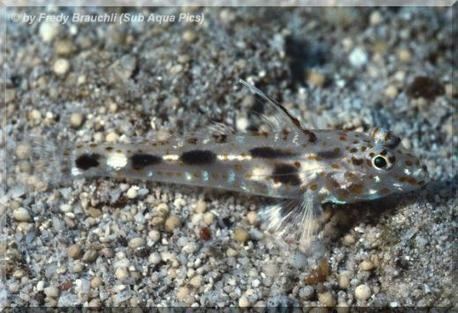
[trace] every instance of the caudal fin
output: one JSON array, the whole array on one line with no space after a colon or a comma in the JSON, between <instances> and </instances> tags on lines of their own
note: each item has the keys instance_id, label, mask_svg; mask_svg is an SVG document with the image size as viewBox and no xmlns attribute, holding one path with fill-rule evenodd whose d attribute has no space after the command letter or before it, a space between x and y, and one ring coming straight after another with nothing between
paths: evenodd
<instances>
[{"instance_id":1,"label":"caudal fin","mask_svg":"<svg viewBox=\"0 0 458 313\"><path fill-rule=\"evenodd\" d=\"M6 147L1 151L4 166L2 170L4 173L6 192L11 189L17 187L24 187L28 190L45 190L51 186L55 186L64 183L69 177L69 166L68 162L69 158L67 156L70 152L68 145L59 143L55 140L41 136L28 136L19 141L12 138L6 138Z\"/></svg>"}]
</instances>

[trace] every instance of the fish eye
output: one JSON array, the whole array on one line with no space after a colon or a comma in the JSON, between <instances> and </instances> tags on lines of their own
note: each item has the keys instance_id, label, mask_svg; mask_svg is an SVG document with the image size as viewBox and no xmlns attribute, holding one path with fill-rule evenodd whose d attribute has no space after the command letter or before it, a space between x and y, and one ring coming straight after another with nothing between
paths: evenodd
<instances>
[{"instance_id":1,"label":"fish eye","mask_svg":"<svg viewBox=\"0 0 458 313\"><path fill-rule=\"evenodd\" d=\"M378 155L373 158L372 162L375 167L379 169L385 169L387 167L388 163L385 157L380 155Z\"/></svg>"}]
</instances>

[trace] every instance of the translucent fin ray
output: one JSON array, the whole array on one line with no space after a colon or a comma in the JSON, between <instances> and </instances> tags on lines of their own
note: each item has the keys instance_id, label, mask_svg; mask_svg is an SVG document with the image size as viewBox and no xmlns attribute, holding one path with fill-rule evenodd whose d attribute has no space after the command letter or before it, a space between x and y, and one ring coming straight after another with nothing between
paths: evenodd
<instances>
[{"instance_id":1,"label":"translucent fin ray","mask_svg":"<svg viewBox=\"0 0 458 313\"><path fill-rule=\"evenodd\" d=\"M300 198L286 200L280 203L265 208L261 213L261 219L265 226L266 230L270 232L289 243L296 243L301 247L307 247L313 240L319 225L317 219L321 213L321 207L312 194L306 193Z\"/></svg>"}]
</instances>

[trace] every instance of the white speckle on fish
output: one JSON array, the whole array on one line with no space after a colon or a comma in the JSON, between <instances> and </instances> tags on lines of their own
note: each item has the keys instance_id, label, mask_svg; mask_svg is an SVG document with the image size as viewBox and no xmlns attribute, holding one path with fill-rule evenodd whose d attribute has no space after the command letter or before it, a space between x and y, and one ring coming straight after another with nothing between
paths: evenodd
<instances>
[{"instance_id":1,"label":"white speckle on fish","mask_svg":"<svg viewBox=\"0 0 458 313\"><path fill-rule=\"evenodd\" d=\"M117 152L113 153L108 154L106 161L106 164L117 171L126 166L128 162L128 160L125 154L124 153L120 153Z\"/></svg>"}]
</instances>

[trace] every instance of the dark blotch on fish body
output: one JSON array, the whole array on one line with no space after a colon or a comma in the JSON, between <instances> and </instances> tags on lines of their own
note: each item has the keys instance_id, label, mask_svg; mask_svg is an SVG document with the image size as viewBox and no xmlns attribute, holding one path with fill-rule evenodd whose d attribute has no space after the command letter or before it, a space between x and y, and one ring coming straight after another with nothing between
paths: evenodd
<instances>
[{"instance_id":1,"label":"dark blotch on fish body","mask_svg":"<svg viewBox=\"0 0 458 313\"><path fill-rule=\"evenodd\" d=\"M100 155L95 153L90 153L92 154L83 154L78 157L75 161L76 167L83 170L87 170L90 168L99 166L99 162L98 160L100 157Z\"/></svg>"},{"instance_id":2,"label":"dark blotch on fish body","mask_svg":"<svg viewBox=\"0 0 458 313\"><path fill-rule=\"evenodd\" d=\"M223 143L227 142L227 135L225 134L214 134L212 135L216 143Z\"/></svg>"},{"instance_id":3,"label":"dark blotch on fish body","mask_svg":"<svg viewBox=\"0 0 458 313\"><path fill-rule=\"evenodd\" d=\"M256 147L252 149L251 148L250 153L252 157L263 158L268 158L266 159L275 158L281 158L293 156L295 155L289 151L284 150L280 149L276 149L269 147Z\"/></svg>"},{"instance_id":4,"label":"dark blotch on fish body","mask_svg":"<svg viewBox=\"0 0 458 313\"><path fill-rule=\"evenodd\" d=\"M340 148L336 148L334 149L321 151L317 153L317 156L323 159L333 159L338 158L342 155L341 154Z\"/></svg>"},{"instance_id":5,"label":"dark blotch on fish body","mask_svg":"<svg viewBox=\"0 0 458 313\"><path fill-rule=\"evenodd\" d=\"M296 167L292 165L281 163L283 164L279 164L275 165L274 170L272 173L272 177L274 181L275 182L279 182L284 184L293 185L299 185L301 184L301 180L298 175L298 171Z\"/></svg>"},{"instance_id":6,"label":"dark blotch on fish body","mask_svg":"<svg viewBox=\"0 0 458 313\"><path fill-rule=\"evenodd\" d=\"M317 137L316 134L311 131L306 129L302 129L303 133L309 137L309 142L311 143L315 143L317 141Z\"/></svg>"},{"instance_id":7,"label":"dark blotch on fish body","mask_svg":"<svg viewBox=\"0 0 458 313\"><path fill-rule=\"evenodd\" d=\"M213 163L216 159L216 156L212 151L208 150L193 150L185 152L181 155L180 160L184 163L190 165L204 165Z\"/></svg>"},{"instance_id":8,"label":"dark blotch on fish body","mask_svg":"<svg viewBox=\"0 0 458 313\"><path fill-rule=\"evenodd\" d=\"M357 166L361 166L363 163L363 159L356 158L352 157L351 162L352 160L353 165Z\"/></svg>"},{"instance_id":9,"label":"dark blotch on fish body","mask_svg":"<svg viewBox=\"0 0 458 313\"><path fill-rule=\"evenodd\" d=\"M136 170L139 170L145 167L160 163L162 158L154 155L146 154L135 154L133 155L132 155L130 159L131 159L132 168Z\"/></svg>"}]
</instances>

